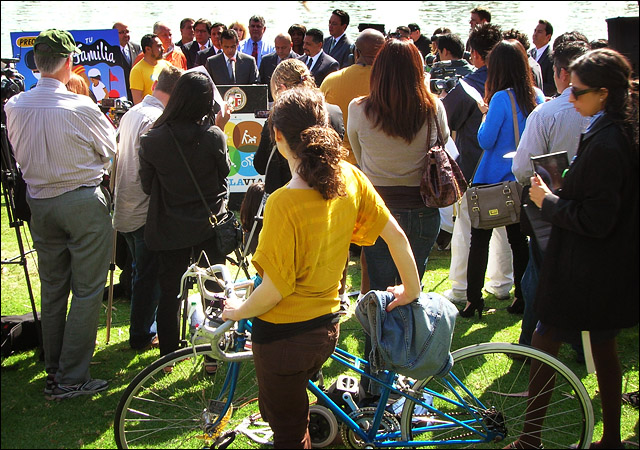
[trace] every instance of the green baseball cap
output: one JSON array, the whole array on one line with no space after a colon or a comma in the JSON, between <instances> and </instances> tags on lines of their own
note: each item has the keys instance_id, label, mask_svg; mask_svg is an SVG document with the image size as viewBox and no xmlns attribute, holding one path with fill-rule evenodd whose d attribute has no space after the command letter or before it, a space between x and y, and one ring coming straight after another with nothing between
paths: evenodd
<instances>
[{"instance_id":1,"label":"green baseball cap","mask_svg":"<svg viewBox=\"0 0 640 450\"><path fill-rule=\"evenodd\" d=\"M40 33L36 39L34 45L34 52L59 57L66 57L73 53L81 53L80 49L76 46L74 38L68 31L54 29L50 29ZM38 51L38 44L45 44L51 49L49 50L43 51L42 47Z\"/></svg>"}]
</instances>

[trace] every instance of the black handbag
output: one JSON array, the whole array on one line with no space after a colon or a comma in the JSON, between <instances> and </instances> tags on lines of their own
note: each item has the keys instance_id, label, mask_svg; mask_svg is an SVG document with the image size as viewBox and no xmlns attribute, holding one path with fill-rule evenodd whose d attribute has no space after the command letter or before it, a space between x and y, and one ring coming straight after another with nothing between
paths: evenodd
<instances>
[{"instance_id":1,"label":"black handbag","mask_svg":"<svg viewBox=\"0 0 640 450\"><path fill-rule=\"evenodd\" d=\"M461 170L456 162L447 152L444 147L444 143L442 138L438 121L436 117L436 127L437 137L436 144L428 150L423 169L420 187L420 193L424 203L427 207L440 208L447 207L457 202L464 194L467 188L467 182Z\"/></svg>"},{"instance_id":2,"label":"black handbag","mask_svg":"<svg viewBox=\"0 0 640 450\"><path fill-rule=\"evenodd\" d=\"M168 125L168 129L185 164L189 174L208 213L208 219L211 226L215 232L217 249L220 254L225 256L237 249L240 249L242 245L242 229L240 224L232 211L226 210L220 218L215 215L211 210L208 205L183 152L180 145L177 140L170 127Z\"/></svg>"},{"instance_id":3,"label":"black handbag","mask_svg":"<svg viewBox=\"0 0 640 450\"><path fill-rule=\"evenodd\" d=\"M472 227L479 229L490 229L514 224L520 222L522 187L517 181L504 181L497 183L470 187L467 196L468 208ZM515 102L513 93L509 90L513 116L515 140L515 148L517 149L519 142L519 130Z\"/></svg>"}]
</instances>

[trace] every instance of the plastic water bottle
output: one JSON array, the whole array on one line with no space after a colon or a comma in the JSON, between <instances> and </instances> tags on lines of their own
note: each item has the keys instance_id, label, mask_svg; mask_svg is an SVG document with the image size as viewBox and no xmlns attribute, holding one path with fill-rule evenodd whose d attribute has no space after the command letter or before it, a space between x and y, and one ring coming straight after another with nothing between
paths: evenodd
<instances>
[{"instance_id":1,"label":"plastic water bottle","mask_svg":"<svg viewBox=\"0 0 640 450\"><path fill-rule=\"evenodd\" d=\"M203 309L201 300L199 294L193 294L188 298L189 304L188 315L189 319L191 336L193 336L198 328L204 324L205 320L205 315Z\"/></svg>"}]
</instances>

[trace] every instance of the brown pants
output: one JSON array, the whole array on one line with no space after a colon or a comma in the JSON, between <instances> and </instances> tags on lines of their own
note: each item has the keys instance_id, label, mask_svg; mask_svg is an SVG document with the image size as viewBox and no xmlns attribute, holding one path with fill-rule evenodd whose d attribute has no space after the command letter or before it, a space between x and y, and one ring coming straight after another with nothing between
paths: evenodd
<instances>
[{"instance_id":1,"label":"brown pants","mask_svg":"<svg viewBox=\"0 0 640 450\"><path fill-rule=\"evenodd\" d=\"M289 338L275 341L268 344L253 344L254 361L259 388L259 404L261 415L270 425L274 433L274 448L312 448L308 430L309 416L309 401L306 390L309 378L317 372L335 349L339 334L339 324L328 324L302 334Z\"/></svg>"}]
</instances>

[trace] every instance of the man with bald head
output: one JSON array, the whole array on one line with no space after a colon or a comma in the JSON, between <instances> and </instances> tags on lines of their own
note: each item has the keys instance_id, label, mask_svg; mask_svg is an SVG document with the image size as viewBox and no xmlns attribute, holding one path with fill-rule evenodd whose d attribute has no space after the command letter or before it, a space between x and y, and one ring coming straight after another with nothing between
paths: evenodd
<instances>
[{"instance_id":1,"label":"man with bald head","mask_svg":"<svg viewBox=\"0 0 640 450\"><path fill-rule=\"evenodd\" d=\"M270 89L270 81L273 73L277 65L283 60L293 58L300 56L292 50L293 45L290 35L281 33L276 36L274 41L275 47L275 51L264 56L259 66L260 84L266 84L269 89L269 102L273 101Z\"/></svg>"},{"instance_id":2,"label":"man with bald head","mask_svg":"<svg viewBox=\"0 0 640 450\"><path fill-rule=\"evenodd\" d=\"M372 65L378 52L385 42L383 34L376 30L370 28L362 31L356 40L354 54L354 64L339 71L329 74L324 80L320 88L325 96L327 102L339 106L343 113L344 124L346 130L348 122L348 106L352 99L370 94L369 82ZM347 160L353 164L357 163L351 151L351 147L345 132L343 145L349 152Z\"/></svg>"},{"instance_id":3,"label":"man with bald head","mask_svg":"<svg viewBox=\"0 0 640 450\"><path fill-rule=\"evenodd\" d=\"M112 28L118 30L119 43L121 52L116 57L116 63L120 65L123 69L125 78L125 83L127 91L127 96L129 100L133 100L129 85L129 78L131 69L136 58L142 51L140 46L130 41L130 35L128 27L124 23L118 22L114 24Z\"/></svg>"},{"instance_id":4,"label":"man with bald head","mask_svg":"<svg viewBox=\"0 0 640 450\"><path fill-rule=\"evenodd\" d=\"M164 51L164 59L174 66L182 70L187 70L187 62L184 54L181 49L173 44L171 29L165 24L161 22L156 22L153 27L153 33L159 38L163 45Z\"/></svg>"}]
</instances>

